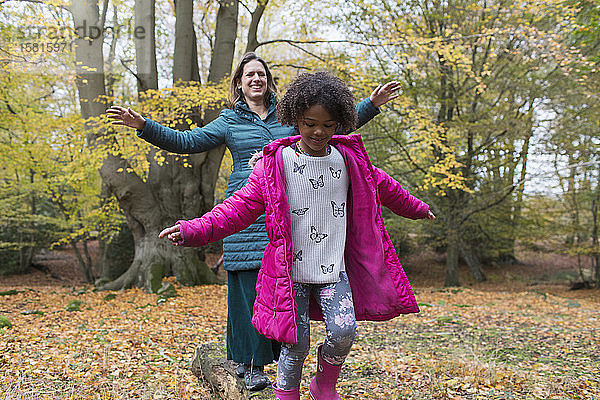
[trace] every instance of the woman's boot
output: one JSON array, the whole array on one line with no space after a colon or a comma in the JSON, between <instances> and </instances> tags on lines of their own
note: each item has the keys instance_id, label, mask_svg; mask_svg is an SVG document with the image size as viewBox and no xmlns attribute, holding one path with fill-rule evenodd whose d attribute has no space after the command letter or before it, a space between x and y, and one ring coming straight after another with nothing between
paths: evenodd
<instances>
[{"instance_id":1,"label":"woman's boot","mask_svg":"<svg viewBox=\"0 0 600 400\"><path fill-rule=\"evenodd\" d=\"M309 388L310 395L313 400L341 400L336 390L336 385L341 369L341 365L336 366L329 363L322 358L321 352L322 346L319 346L317 350L318 362L316 375L311 382Z\"/></svg>"}]
</instances>

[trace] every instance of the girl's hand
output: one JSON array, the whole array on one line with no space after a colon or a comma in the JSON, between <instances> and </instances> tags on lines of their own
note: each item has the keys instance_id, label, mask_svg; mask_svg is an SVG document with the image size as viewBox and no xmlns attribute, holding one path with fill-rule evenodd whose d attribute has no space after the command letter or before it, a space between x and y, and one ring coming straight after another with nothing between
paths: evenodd
<instances>
[{"instance_id":1,"label":"girl's hand","mask_svg":"<svg viewBox=\"0 0 600 400\"><path fill-rule=\"evenodd\" d=\"M130 108L125 109L125 108L118 106L112 106L105 111L108 114L108 118L112 119L111 124L114 125L121 125L130 127L139 130L143 130L145 123L145 119L138 113L134 111Z\"/></svg>"},{"instance_id":2,"label":"girl's hand","mask_svg":"<svg viewBox=\"0 0 600 400\"><path fill-rule=\"evenodd\" d=\"M426 218L430 220L435 220L436 218L436 216L431 212L433 211L429 210L427 215Z\"/></svg>"},{"instance_id":3,"label":"girl's hand","mask_svg":"<svg viewBox=\"0 0 600 400\"><path fill-rule=\"evenodd\" d=\"M401 83L397 81L391 81L384 85L380 85L371 93L370 98L371 102L377 107L379 107L383 105L389 101L395 99L400 95L396 92L401 88Z\"/></svg>"},{"instance_id":4,"label":"girl's hand","mask_svg":"<svg viewBox=\"0 0 600 400\"><path fill-rule=\"evenodd\" d=\"M180 224L176 224L176 225L164 229L159 233L158 237L161 238L167 236L167 239L171 241L174 246L178 246L181 245L182 239L180 229L181 225Z\"/></svg>"}]
</instances>

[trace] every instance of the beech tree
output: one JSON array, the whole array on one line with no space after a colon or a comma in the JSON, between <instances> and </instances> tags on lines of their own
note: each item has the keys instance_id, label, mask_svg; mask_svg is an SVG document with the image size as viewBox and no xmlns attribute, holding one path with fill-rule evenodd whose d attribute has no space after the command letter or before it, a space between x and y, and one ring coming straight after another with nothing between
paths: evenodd
<instances>
[{"instance_id":1,"label":"beech tree","mask_svg":"<svg viewBox=\"0 0 600 400\"><path fill-rule=\"evenodd\" d=\"M404 80L404 98L396 103L396 115L376 122L381 128L370 141L379 148L376 155L389 166L399 166L400 176L420 189L417 193L431 202L439 218L435 229L444 233L434 235L434 242L446 250L446 286L459 285L457 268L460 257L468 264L476 280L486 279L479 264L485 259L504 262L514 260L514 246L522 205L530 142L537 125L536 113L542 110L549 78L559 65L571 65L578 56L564 39L575 23L576 8L564 2L501 1L497 2L466 0L445 2L416 0L397 2L385 1L362 1L345 5L332 1L339 13L325 14L326 21L337 24L339 30L347 34L347 43L357 45L353 51L364 56L369 67L356 69L383 79L399 76Z\"/></svg>"}]
</instances>

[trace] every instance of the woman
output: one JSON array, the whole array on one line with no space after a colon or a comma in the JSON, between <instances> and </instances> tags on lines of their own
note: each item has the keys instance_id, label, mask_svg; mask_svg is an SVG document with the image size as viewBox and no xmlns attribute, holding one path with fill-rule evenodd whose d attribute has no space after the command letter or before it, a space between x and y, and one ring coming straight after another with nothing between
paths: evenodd
<instances>
[{"instance_id":1,"label":"woman","mask_svg":"<svg viewBox=\"0 0 600 400\"><path fill-rule=\"evenodd\" d=\"M294 127L283 126L276 120L276 87L266 62L254 53L246 53L232 75L229 93L229 108L222 111L217 119L202 127L187 131L176 131L143 117L133 110L114 105L106 111L113 124L136 128L139 137L167 151L186 154L208 151L222 144L226 145L232 154L233 170L229 180L226 197L245 185L252 170L248 163L253 154L274 140L294 134ZM256 281L264 250L268 242L263 215L248 228L223 240L223 252L224 268L227 272L228 282L227 358L239 364L237 371L244 379L248 390L261 390L270 384L262 368L277 359L281 345L260 335L251 324L253 306L256 295ZM357 105L359 128L379 113L378 107L397 97L399 82L390 82L376 88L370 96Z\"/></svg>"}]
</instances>

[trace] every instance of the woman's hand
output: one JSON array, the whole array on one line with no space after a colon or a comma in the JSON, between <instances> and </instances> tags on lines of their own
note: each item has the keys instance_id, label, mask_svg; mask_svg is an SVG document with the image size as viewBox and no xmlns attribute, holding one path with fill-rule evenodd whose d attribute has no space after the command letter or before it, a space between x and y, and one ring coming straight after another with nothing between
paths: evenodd
<instances>
[{"instance_id":1,"label":"woman's hand","mask_svg":"<svg viewBox=\"0 0 600 400\"><path fill-rule=\"evenodd\" d=\"M396 81L391 81L384 85L380 85L371 93L370 98L371 102L377 107L379 107L383 105L389 101L395 99L400 95L396 92L401 88L401 83Z\"/></svg>"},{"instance_id":2,"label":"woman's hand","mask_svg":"<svg viewBox=\"0 0 600 400\"><path fill-rule=\"evenodd\" d=\"M145 119L138 113L134 111L130 108L125 109L125 108L118 106L111 106L106 112L111 120L111 124L116 125L121 125L130 127L139 130L143 130L145 123Z\"/></svg>"},{"instance_id":3,"label":"woman's hand","mask_svg":"<svg viewBox=\"0 0 600 400\"><path fill-rule=\"evenodd\" d=\"M436 216L431 212L433 211L429 210L427 215L426 218L430 220L435 220L436 218Z\"/></svg>"},{"instance_id":4,"label":"woman's hand","mask_svg":"<svg viewBox=\"0 0 600 400\"><path fill-rule=\"evenodd\" d=\"M176 224L176 225L166 228L161 231L158 236L160 238L167 236L167 239L171 241L174 246L180 246L182 242L182 239L180 229L181 225L180 224Z\"/></svg>"}]
</instances>

